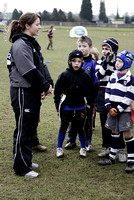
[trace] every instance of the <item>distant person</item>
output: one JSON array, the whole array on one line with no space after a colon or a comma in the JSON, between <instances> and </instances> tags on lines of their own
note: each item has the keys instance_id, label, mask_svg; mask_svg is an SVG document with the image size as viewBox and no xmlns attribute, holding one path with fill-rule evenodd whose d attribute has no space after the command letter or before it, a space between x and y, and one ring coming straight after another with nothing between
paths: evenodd
<instances>
[{"instance_id":1,"label":"distant person","mask_svg":"<svg viewBox=\"0 0 134 200\"><path fill-rule=\"evenodd\" d=\"M34 36L38 36L39 32L41 28L41 19L40 15L33 13L29 12L22 15L19 20L13 20L10 25L11 30L10 31L9 41L13 43L7 58L7 66L9 70L9 76L11 85L10 89L11 103L15 114L16 126L14 133L13 140L13 168L16 174L20 176L24 176L32 178L36 178L39 174L32 169L39 167L37 163L32 163L32 138L37 128L41 103L41 99L43 100L47 94L53 94L53 89L49 82L45 78L43 66L43 59L40 46Z\"/></svg>"},{"instance_id":2,"label":"distant person","mask_svg":"<svg viewBox=\"0 0 134 200\"><path fill-rule=\"evenodd\" d=\"M68 62L68 66L69 66L65 71L61 73L56 82L54 92L54 100L56 108L59 113L61 121L60 127L58 135L58 139L57 146L56 155L58 158L63 156L64 152L62 147L65 136L70 122L77 124L75 132L79 134L79 139L81 148L80 149L80 156L82 157L86 157L86 151L85 136L84 125L86 113L85 112L85 108L86 100L88 105L93 102L94 93L94 86L93 82L91 78L85 71L82 67L83 65L83 56L82 52L78 50L73 50L69 55Z\"/></svg>"},{"instance_id":3,"label":"distant person","mask_svg":"<svg viewBox=\"0 0 134 200\"><path fill-rule=\"evenodd\" d=\"M98 162L101 165L110 165L115 163L116 156L118 145L118 139L120 136L120 132L124 133L125 140L127 148L127 158L128 156L127 163L126 172L133 172L134 170L134 139L132 135L131 131L133 128L133 123L131 117L131 110L130 106L131 104L134 100L134 78L129 69L130 69L131 66L133 62L134 56L130 51L124 50L122 51L116 55L116 62L115 66L117 71L114 72L111 76L106 88L105 97L105 103L108 113L108 117L106 123L106 127L111 130L112 130L112 143L108 159L102 160Z\"/></svg>"},{"instance_id":4,"label":"distant person","mask_svg":"<svg viewBox=\"0 0 134 200\"><path fill-rule=\"evenodd\" d=\"M98 85L98 81L96 76L95 75L95 67L96 63L92 58L91 52L92 46L92 39L87 36L81 36L77 41L77 49L81 51L83 53L83 57L84 63L82 67L83 67L85 71L89 74L93 81L95 87L96 97L97 95ZM86 108L86 116L84 130L85 128L86 142L86 150L89 152L93 150L92 143L93 124L93 117L94 103L96 102L91 101ZM65 147L66 149L70 149L76 146L76 138L77 134L76 130L77 124L71 123L69 130L69 132L66 146Z\"/></svg>"},{"instance_id":5,"label":"distant person","mask_svg":"<svg viewBox=\"0 0 134 200\"><path fill-rule=\"evenodd\" d=\"M107 116L108 112L105 106L105 93L106 87L110 77L115 70L115 59L119 46L119 45L116 39L112 38L108 38L104 40L102 44L102 57L101 59L97 61L96 68L96 75L99 81L99 88L97 98L97 112L99 112L101 125L102 133L102 146L104 149L103 151L98 154L98 155L100 158L108 156L110 151L111 143L112 139L111 134L111 130L105 127L106 119L107 121ZM123 135L124 134L120 133L120 137L118 139L118 145L119 143L118 150L119 162L126 162L126 156L124 152L125 144L123 139Z\"/></svg>"},{"instance_id":6,"label":"distant person","mask_svg":"<svg viewBox=\"0 0 134 200\"><path fill-rule=\"evenodd\" d=\"M48 29L48 34L49 42L47 48L48 51L50 49L53 50L53 33L54 25L51 25L49 31Z\"/></svg>"}]
</instances>

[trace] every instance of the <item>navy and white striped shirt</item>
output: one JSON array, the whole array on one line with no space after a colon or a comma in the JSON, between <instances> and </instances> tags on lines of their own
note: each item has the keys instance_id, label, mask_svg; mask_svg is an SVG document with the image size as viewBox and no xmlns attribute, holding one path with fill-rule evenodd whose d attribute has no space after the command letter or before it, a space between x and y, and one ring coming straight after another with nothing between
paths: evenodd
<instances>
[{"instance_id":1,"label":"navy and white striped shirt","mask_svg":"<svg viewBox=\"0 0 134 200\"><path fill-rule=\"evenodd\" d=\"M131 112L130 105L134 99L134 78L129 69L128 71L125 75L120 78L118 78L117 73L120 71L115 71L111 76L109 81L106 87L105 96L105 105L108 111L110 110L108 109L114 108L112 107L117 108L118 112ZM116 104L116 107L115 106Z\"/></svg>"},{"instance_id":2,"label":"navy and white striped shirt","mask_svg":"<svg viewBox=\"0 0 134 200\"><path fill-rule=\"evenodd\" d=\"M95 74L99 81L99 87L103 87L106 88L106 86L112 73L115 71L115 58L113 59L108 63L104 60L102 59L97 61L97 63L95 69Z\"/></svg>"}]
</instances>

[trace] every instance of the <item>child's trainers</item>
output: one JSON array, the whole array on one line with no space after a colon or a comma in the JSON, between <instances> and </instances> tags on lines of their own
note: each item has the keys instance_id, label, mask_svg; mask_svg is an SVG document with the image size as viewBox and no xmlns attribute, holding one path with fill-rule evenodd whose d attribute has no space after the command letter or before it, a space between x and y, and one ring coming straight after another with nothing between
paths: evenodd
<instances>
[{"instance_id":1,"label":"child's trainers","mask_svg":"<svg viewBox=\"0 0 134 200\"><path fill-rule=\"evenodd\" d=\"M66 150L75 148L76 147L76 143L74 141L73 143L69 142L65 145Z\"/></svg>"},{"instance_id":2,"label":"child's trainers","mask_svg":"<svg viewBox=\"0 0 134 200\"><path fill-rule=\"evenodd\" d=\"M134 163L130 162L129 161L125 170L127 173L130 173L134 171Z\"/></svg>"},{"instance_id":3,"label":"child's trainers","mask_svg":"<svg viewBox=\"0 0 134 200\"><path fill-rule=\"evenodd\" d=\"M62 148L57 148L56 150L56 154L57 158L63 157L64 153Z\"/></svg>"},{"instance_id":4,"label":"child's trainers","mask_svg":"<svg viewBox=\"0 0 134 200\"><path fill-rule=\"evenodd\" d=\"M104 149L100 154L99 152L98 157L100 157L100 158L109 156L110 150L110 148L108 148Z\"/></svg>"},{"instance_id":5,"label":"child's trainers","mask_svg":"<svg viewBox=\"0 0 134 200\"><path fill-rule=\"evenodd\" d=\"M80 151L80 156L82 157L86 157L86 148L81 148Z\"/></svg>"},{"instance_id":6,"label":"child's trainers","mask_svg":"<svg viewBox=\"0 0 134 200\"><path fill-rule=\"evenodd\" d=\"M24 176L27 177L32 178L36 178L39 174L36 172L32 170L31 171L25 174Z\"/></svg>"},{"instance_id":7,"label":"child's trainers","mask_svg":"<svg viewBox=\"0 0 134 200\"><path fill-rule=\"evenodd\" d=\"M110 165L115 164L115 160L111 158L107 158L109 159L106 159L98 161L98 164L101 165Z\"/></svg>"},{"instance_id":8,"label":"child's trainers","mask_svg":"<svg viewBox=\"0 0 134 200\"><path fill-rule=\"evenodd\" d=\"M126 162L127 159L125 154L124 151L125 150L119 150L118 152L118 156L119 162L123 163Z\"/></svg>"},{"instance_id":9,"label":"child's trainers","mask_svg":"<svg viewBox=\"0 0 134 200\"><path fill-rule=\"evenodd\" d=\"M93 150L92 145L88 145L86 148L87 152L91 152Z\"/></svg>"}]
</instances>

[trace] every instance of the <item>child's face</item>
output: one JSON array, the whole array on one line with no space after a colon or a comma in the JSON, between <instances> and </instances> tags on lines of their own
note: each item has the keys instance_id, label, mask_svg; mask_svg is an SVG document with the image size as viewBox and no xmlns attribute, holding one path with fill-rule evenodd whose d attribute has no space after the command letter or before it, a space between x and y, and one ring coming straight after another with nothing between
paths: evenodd
<instances>
[{"instance_id":1,"label":"child's face","mask_svg":"<svg viewBox=\"0 0 134 200\"><path fill-rule=\"evenodd\" d=\"M75 58L71 60L71 62L72 66L75 71L78 71L82 65L82 59L78 58Z\"/></svg>"},{"instance_id":2,"label":"child's face","mask_svg":"<svg viewBox=\"0 0 134 200\"><path fill-rule=\"evenodd\" d=\"M93 54L91 54L93 59L96 60L97 60L97 56L96 58L95 54L91 53Z\"/></svg>"},{"instance_id":3,"label":"child's face","mask_svg":"<svg viewBox=\"0 0 134 200\"><path fill-rule=\"evenodd\" d=\"M111 52L111 50L109 46L107 45L103 45L102 48L102 56L105 57L106 57L107 53Z\"/></svg>"},{"instance_id":4,"label":"child's face","mask_svg":"<svg viewBox=\"0 0 134 200\"><path fill-rule=\"evenodd\" d=\"M116 70L121 71L119 70L123 67L124 63L120 58L116 58L116 63L115 64Z\"/></svg>"},{"instance_id":5,"label":"child's face","mask_svg":"<svg viewBox=\"0 0 134 200\"><path fill-rule=\"evenodd\" d=\"M77 45L77 49L81 51L82 52L84 57L85 57L89 56L92 46L90 47L88 43L86 42L81 42L79 41Z\"/></svg>"}]
</instances>

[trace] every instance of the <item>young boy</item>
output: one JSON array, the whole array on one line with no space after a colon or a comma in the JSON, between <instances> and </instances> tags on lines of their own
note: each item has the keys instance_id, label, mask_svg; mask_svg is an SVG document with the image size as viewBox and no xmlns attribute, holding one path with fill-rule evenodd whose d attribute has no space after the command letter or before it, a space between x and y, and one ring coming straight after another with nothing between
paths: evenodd
<instances>
[{"instance_id":1,"label":"young boy","mask_svg":"<svg viewBox=\"0 0 134 200\"><path fill-rule=\"evenodd\" d=\"M96 62L93 60L91 55L90 52L92 48L92 41L89 37L85 36L81 36L78 40L77 42L77 46L78 50L79 50L83 53L83 57L84 61L83 67L85 70L91 77L95 86L96 92L97 94L98 86L98 81L95 75L95 68ZM92 151L92 144L93 120L93 114L94 102L90 102L90 105L86 107L86 115L85 128L84 126L86 137L86 147L87 151ZM75 125L73 122L70 127L69 133L68 135L68 139L67 143L65 147L67 149L74 147L76 144L76 140L77 132L75 132L76 128L74 128L78 125Z\"/></svg>"},{"instance_id":2,"label":"young boy","mask_svg":"<svg viewBox=\"0 0 134 200\"><path fill-rule=\"evenodd\" d=\"M96 75L99 81L99 87L97 99L97 112L99 112L102 131L102 145L105 149L100 153L98 155L100 158L108 156L109 152L110 152L111 140L111 130L105 127L105 125L107 118L107 110L105 106L105 92L106 86L111 75L115 70L115 57L117 53L119 45L118 44L117 40L113 38L108 38L104 40L102 46L102 58L97 62L96 67ZM126 156L124 153L125 144L123 139L123 135L122 133L118 139L118 145L119 143L118 150L119 148L118 154L119 158L119 162L125 162L126 160Z\"/></svg>"},{"instance_id":3,"label":"young boy","mask_svg":"<svg viewBox=\"0 0 134 200\"><path fill-rule=\"evenodd\" d=\"M90 102L93 102L94 94L94 87L93 82L91 78L85 71L82 67L83 65L83 56L82 52L78 50L74 50L69 54L68 63L69 67L63 72L61 74L58 78L55 85L54 96L54 100L57 111L60 113L61 123L58 135L58 141L57 146L56 155L58 158L63 156L64 153L62 147L66 132L70 122L75 122L73 123L77 124L76 130L79 134L79 138L81 147L80 152L80 156L85 157L86 157L85 135L84 131L85 113L85 97L88 105Z\"/></svg>"},{"instance_id":4,"label":"young boy","mask_svg":"<svg viewBox=\"0 0 134 200\"><path fill-rule=\"evenodd\" d=\"M98 162L100 163L98 164L103 165L114 164L115 162L116 155L118 144L117 146L117 141L120 135L120 131L124 133L124 135L127 147L128 158L127 163L126 172L130 172L134 171L134 139L131 133L131 129L133 128L133 123L131 117L131 110L130 106L132 102L134 99L134 78L131 73L129 69L131 67L134 57L134 56L130 51L124 50L117 54L116 58L116 62L115 66L117 71L114 72L111 76L106 88L105 99L105 105L107 109L108 113L108 117L106 123L106 127L112 130L112 143L109 155L109 159L106 159Z\"/></svg>"}]
</instances>

